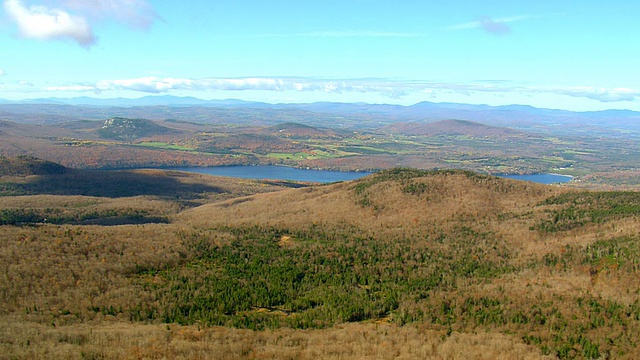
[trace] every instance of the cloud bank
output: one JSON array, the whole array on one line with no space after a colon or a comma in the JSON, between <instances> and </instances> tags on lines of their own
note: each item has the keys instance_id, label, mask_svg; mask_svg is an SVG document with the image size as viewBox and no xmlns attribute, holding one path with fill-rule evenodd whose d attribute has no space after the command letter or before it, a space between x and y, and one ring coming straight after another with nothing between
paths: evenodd
<instances>
[{"instance_id":1,"label":"cloud bank","mask_svg":"<svg viewBox=\"0 0 640 360\"><path fill-rule=\"evenodd\" d=\"M282 92L286 91L309 92L339 93L346 92L359 92L363 93L372 92L382 93L391 97L398 97L404 94L405 90L395 84L383 81L367 80L330 80L295 78L266 78L262 77L246 78L215 78L193 79L144 77L140 78L100 81L93 85L77 85L50 87L46 90L53 91L89 91L97 93L112 91L120 91L124 90L157 94L175 91L273 91Z\"/></svg>"},{"instance_id":2,"label":"cloud bank","mask_svg":"<svg viewBox=\"0 0 640 360\"><path fill-rule=\"evenodd\" d=\"M106 92L129 91L155 94L185 91L207 92L226 91L316 92L330 94L353 93L365 93L376 94L395 99L416 93L431 94L439 92L446 93L454 93L470 96L480 93L511 94L517 93L526 95L543 94L560 95L606 102L632 101L640 99L640 89L624 88L575 87L533 86L526 86L500 81L484 81L465 83L447 83L420 81L398 81L383 79L347 79L339 80L331 79L297 78L286 77L282 78L256 77L238 78L206 78L200 79L143 77L139 78L100 81L94 84L76 84L65 86L48 87L47 91L87 92L102 93Z\"/></svg>"},{"instance_id":3,"label":"cloud bank","mask_svg":"<svg viewBox=\"0 0 640 360\"><path fill-rule=\"evenodd\" d=\"M158 16L145 0L60 0L47 2L51 6L39 5L28 5L22 0L3 0L3 7L10 19L17 24L19 35L25 38L43 40L72 40L84 47L89 47L98 41L92 26L98 21L111 20L123 23L133 28L141 29L148 28Z\"/></svg>"},{"instance_id":4,"label":"cloud bank","mask_svg":"<svg viewBox=\"0 0 640 360\"><path fill-rule=\"evenodd\" d=\"M617 88L611 89L591 87L576 87L572 88L568 88L560 90L560 93L574 97L581 97L599 101L600 102L634 101L640 98L640 90L627 88Z\"/></svg>"}]
</instances>

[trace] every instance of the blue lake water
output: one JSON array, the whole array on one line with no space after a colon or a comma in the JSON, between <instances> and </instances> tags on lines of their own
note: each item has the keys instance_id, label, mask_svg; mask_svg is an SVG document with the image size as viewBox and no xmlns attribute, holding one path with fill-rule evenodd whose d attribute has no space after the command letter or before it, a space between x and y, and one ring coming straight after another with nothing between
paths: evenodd
<instances>
[{"instance_id":1,"label":"blue lake water","mask_svg":"<svg viewBox=\"0 0 640 360\"><path fill-rule=\"evenodd\" d=\"M532 174L530 175L499 175L499 177L520 180L528 181L537 183L548 184L564 183L568 182L573 178L570 176L554 174Z\"/></svg>"},{"instance_id":2,"label":"blue lake water","mask_svg":"<svg viewBox=\"0 0 640 360\"><path fill-rule=\"evenodd\" d=\"M205 174L218 176L253 179L286 180L306 182L317 182L324 183L353 180L371 174L368 172L345 172L294 168L281 166L268 165L262 166L237 166L215 167L195 167L171 168L174 170Z\"/></svg>"},{"instance_id":3,"label":"blue lake water","mask_svg":"<svg viewBox=\"0 0 640 360\"><path fill-rule=\"evenodd\" d=\"M372 174L369 172L348 172L306 169L288 167L272 165L266 165L262 166L234 166L212 167L193 167L171 168L174 170L219 176L240 178L255 179L284 180L307 182L317 182L324 183L353 180ZM570 181L573 177L554 174L533 174L531 175L499 175L500 177L521 180L545 184L564 183Z\"/></svg>"}]
</instances>

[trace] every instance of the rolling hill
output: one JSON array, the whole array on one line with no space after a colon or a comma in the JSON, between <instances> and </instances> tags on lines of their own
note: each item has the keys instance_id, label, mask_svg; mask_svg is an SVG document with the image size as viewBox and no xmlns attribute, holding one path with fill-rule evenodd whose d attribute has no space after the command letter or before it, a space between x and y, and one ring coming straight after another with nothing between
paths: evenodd
<instances>
[{"instance_id":1,"label":"rolling hill","mask_svg":"<svg viewBox=\"0 0 640 360\"><path fill-rule=\"evenodd\" d=\"M6 157L0 156L0 177L5 176L18 176L41 175L58 175L63 174L69 171L66 167L52 162L42 160L28 156L10 157Z\"/></svg>"},{"instance_id":2,"label":"rolling hill","mask_svg":"<svg viewBox=\"0 0 640 360\"><path fill-rule=\"evenodd\" d=\"M273 134L294 138L301 138L305 139L312 138L324 138L339 139L342 137L335 130L329 129L322 129L307 125L296 123L284 123L268 128Z\"/></svg>"},{"instance_id":3,"label":"rolling hill","mask_svg":"<svg viewBox=\"0 0 640 360\"><path fill-rule=\"evenodd\" d=\"M389 228L404 229L422 228L422 224L436 223L461 217L494 215L507 211L514 211L518 208L529 209L537 203L562 190L558 188L507 180L461 171L426 171L403 169L393 169L350 183L341 183L285 192L281 192L252 197L240 202L236 200L203 206L184 213L185 220L212 225L216 223L241 225L254 224L293 226L307 226L314 223L325 223L330 225L347 224L361 228L371 228L375 233Z\"/></svg>"}]
</instances>

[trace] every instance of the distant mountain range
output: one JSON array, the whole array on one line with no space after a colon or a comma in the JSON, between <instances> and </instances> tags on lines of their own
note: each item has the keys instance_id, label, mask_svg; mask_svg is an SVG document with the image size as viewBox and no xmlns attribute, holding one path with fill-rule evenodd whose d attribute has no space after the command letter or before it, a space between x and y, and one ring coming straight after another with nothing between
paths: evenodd
<instances>
[{"instance_id":1,"label":"distant mountain range","mask_svg":"<svg viewBox=\"0 0 640 360\"><path fill-rule=\"evenodd\" d=\"M423 102L408 106L381 104L319 102L302 104L272 104L231 99L223 100L204 100L192 97L160 96L148 96L136 99L117 98L113 99L99 99L87 97L71 98L50 98L19 101L0 100L0 119L13 121L48 122L63 122L82 119L103 120L115 116L156 120L170 119L206 123L222 123L240 119L248 123L273 125L285 122L294 122L314 126L354 128L369 128L399 122L417 122L426 123L453 119L479 122L486 125L508 127L526 131L574 134L590 134L595 131L606 136L640 136L640 112L625 110L613 110L582 112L539 108L523 105L498 106Z\"/></svg>"}]
</instances>

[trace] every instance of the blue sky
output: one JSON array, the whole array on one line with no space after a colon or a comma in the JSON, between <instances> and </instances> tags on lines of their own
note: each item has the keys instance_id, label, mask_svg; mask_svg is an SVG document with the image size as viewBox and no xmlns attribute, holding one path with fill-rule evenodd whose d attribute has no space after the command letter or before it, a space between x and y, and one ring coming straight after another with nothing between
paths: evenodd
<instances>
[{"instance_id":1,"label":"blue sky","mask_svg":"<svg viewBox=\"0 0 640 360\"><path fill-rule=\"evenodd\" d=\"M175 1L129 0L0 0L0 98L13 99L87 96L105 98L157 95L193 96L207 100L232 98L276 103L325 101L412 104L420 101L469 103L494 105L517 104L573 110L627 109L640 110L640 47L635 44L640 36L640 2L625 0L596 1L466 0L431 1L397 0L319 0L227 1L207 0Z\"/></svg>"}]
</instances>

